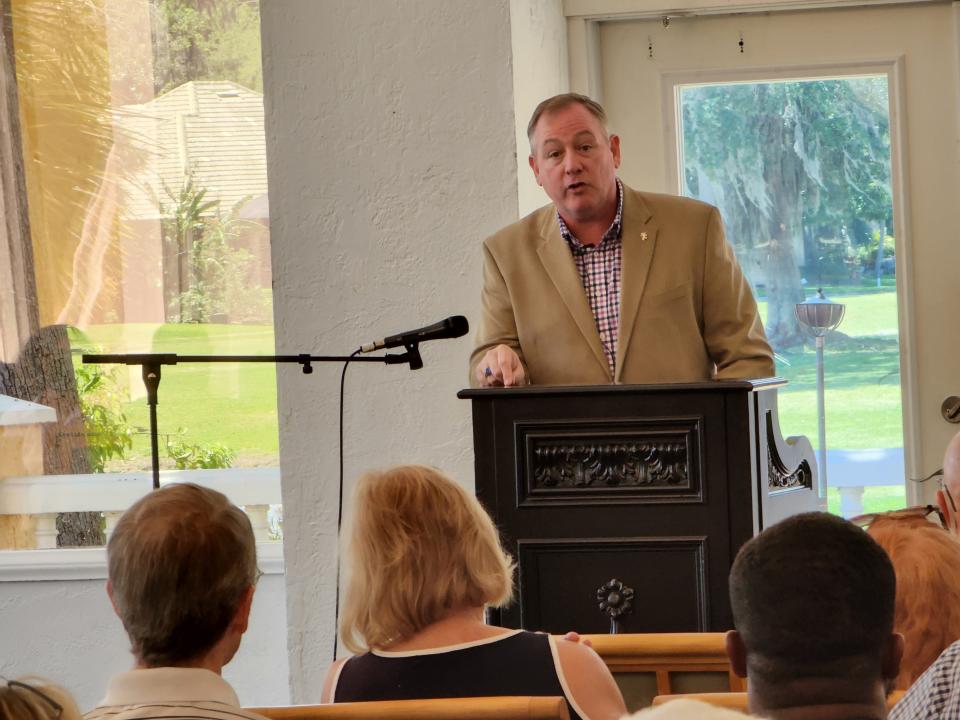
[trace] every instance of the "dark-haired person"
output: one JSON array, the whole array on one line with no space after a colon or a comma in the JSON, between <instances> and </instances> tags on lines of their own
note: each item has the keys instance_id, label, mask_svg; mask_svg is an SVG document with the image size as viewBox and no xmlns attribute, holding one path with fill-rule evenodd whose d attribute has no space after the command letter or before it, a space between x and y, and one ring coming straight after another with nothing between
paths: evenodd
<instances>
[{"instance_id":1,"label":"dark-haired person","mask_svg":"<svg viewBox=\"0 0 960 720\"><path fill-rule=\"evenodd\" d=\"M475 497L433 467L410 465L367 474L357 483L348 546L349 578L339 628L345 646L358 655L334 663L327 675L322 694L323 702L338 702L521 695L566 697L572 720L619 720L626 712L622 696L606 665L592 649L580 643L559 641L552 636L488 625L484 622L484 607L504 605L512 595L513 563L502 548L492 520Z\"/></svg>"},{"instance_id":2,"label":"dark-haired person","mask_svg":"<svg viewBox=\"0 0 960 720\"><path fill-rule=\"evenodd\" d=\"M862 529L838 517L822 513L808 513L791 517L765 530L742 547L731 569L729 587L735 629L727 634L727 652L734 672L748 679L750 713L775 720L881 720L887 717L886 693L898 673L904 638L893 631L896 576L886 552Z\"/></svg>"},{"instance_id":3,"label":"dark-haired person","mask_svg":"<svg viewBox=\"0 0 960 720\"><path fill-rule=\"evenodd\" d=\"M221 669L232 659L247 628L258 573L254 533L246 515L219 492L190 484L166 486L145 496L123 514L108 542L108 595L128 635L136 667L111 678L103 701L85 716L89 720L127 720L135 718L195 718L219 720L264 720L258 715L241 710L235 691L221 676Z\"/></svg>"},{"instance_id":4,"label":"dark-haired person","mask_svg":"<svg viewBox=\"0 0 960 720\"><path fill-rule=\"evenodd\" d=\"M726 239L717 208L688 198L634 191L615 176L620 163L620 137L608 132L604 108L585 96L569 93L546 99L535 110L528 125L531 170L552 202L485 240L480 325L471 361L471 382L480 385L643 383L767 377L774 374L773 356L759 317L754 296Z\"/></svg>"}]
</instances>

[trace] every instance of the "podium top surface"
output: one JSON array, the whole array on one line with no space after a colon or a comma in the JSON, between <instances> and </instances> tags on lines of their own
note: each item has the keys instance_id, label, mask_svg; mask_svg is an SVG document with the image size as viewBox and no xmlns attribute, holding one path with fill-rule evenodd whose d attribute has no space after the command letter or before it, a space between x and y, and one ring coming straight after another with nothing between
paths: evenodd
<instances>
[{"instance_id":1,"label":"podium top surface","mask_svg":"<svg viewBox=\"0 0 960 720\"><path fill-rule=\"evenodd\" d=\"M785 379L777 377L741 380L706 381L683 383L636 384L578 385L536 385L513 387L469 388L459 391L456 396L461 399L482 399L501 396L524 397L600 394L637 393L720 392L740 391L751 392L780 388L788 384Z\"/></svg>"}]
</instances>

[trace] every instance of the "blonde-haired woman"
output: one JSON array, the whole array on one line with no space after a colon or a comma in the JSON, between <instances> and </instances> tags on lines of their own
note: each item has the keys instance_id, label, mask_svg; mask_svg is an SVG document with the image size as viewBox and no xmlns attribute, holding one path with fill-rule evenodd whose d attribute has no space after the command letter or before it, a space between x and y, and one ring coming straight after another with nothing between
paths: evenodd
<instances>
[{"instance_id":1,"label":"blonde-haired woman","mask_svg":"<svg viewBox=\"0 0 960 720\"><path fill-rule=\"evenodd\" d=\"M323 701L334 702L510 695L565 695L573 717L589 720L615 720L626 712L620 690L602 661L590 647L545 635L485 625L484 607L504 605L512 596L512 562L502 549L493 523L476 498L436 469L410 465L369 473L360 479L356 490L348 549L349 578L339 632L346 647L359 655L333 663L325 679Z\"/></svg>"},{"instance_id":2,"label":"blonde-haired woman","mask_svg":"<svg viewBox=\"0 0 960 720\"><path fill-rule=\"evenodd\" d=\"M26 678L22 680L6 680L0 677L0 720L81 720L81 715L73 699L65 689L36 678Z\"/></svg>"}]
</instances>

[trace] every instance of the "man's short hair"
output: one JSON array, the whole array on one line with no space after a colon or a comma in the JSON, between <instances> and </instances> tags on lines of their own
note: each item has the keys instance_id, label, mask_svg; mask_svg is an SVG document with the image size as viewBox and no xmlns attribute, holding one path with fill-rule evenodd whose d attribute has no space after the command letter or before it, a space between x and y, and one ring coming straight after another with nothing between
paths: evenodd
<instances>
[{"instance_id":1,"label":"man's short hair","mask_svg":"<svg viewBox=\"0 0 960 720\"><path fill-rule=\"evenodd\" d=\"M506 603L512 595L512 559L503 551L495 525L476 497L435 468L409 464L363 475L356 487L348 546L349 578L339 629L345 646L354 652L380 648L407 637L447 615L450 611Z\"/></svg>"},{"instance_id":2,"label":"man's short hair","mask_svg":"<svg viewBox=\"0 0 960 720\"><path fill-rule=\"evenodd\" d=\"M528 124L527 132L532 154L534 150L534 135L537 124L543 115L555 112L575 104L583 105L591 114L595 116L606 134L608 121L606 113L601 105L587 96L575 93L563 93L543 100L535 109Z\"/></svg>"},{"instance_id":3,"label":"man's short hair","mask_svg":"<svg viewBox=\"0 0 960 720\"><path fill-rule=\"evenodd\" d=\"M831 673L840 669L848 673L878 673L884 646L893 631L896 580L891 562L881 547L860 528L840 518L824 513L808 513L794 516L768 528L741 548L731 569L729 586L734 622L746 649L749 674L767 679Z\"/></svg>"},{"instance_id":4,"label":"man's short hair","mask_svg":"<svg viewBox=\"0 0 960 720\"><path fill-rule=\"evenodd\" d=\"M246 591L257 579L256 546L251 524L246 515L219 492L191 484L176 484L154 491L137 502L123 514L111 536L107 547L109 575L114 603L132 644L132 652L149 667L174 665L200 657L222 638L234 617Z\"/></svg>"}]
</instances>

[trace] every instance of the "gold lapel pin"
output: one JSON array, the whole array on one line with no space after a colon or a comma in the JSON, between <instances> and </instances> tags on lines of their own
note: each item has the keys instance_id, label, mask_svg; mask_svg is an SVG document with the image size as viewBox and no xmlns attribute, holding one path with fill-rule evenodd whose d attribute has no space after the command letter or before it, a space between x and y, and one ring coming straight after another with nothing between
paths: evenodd
<instances>
[{"instance_id":1,"label":"gold lapel pin","mask_svg":"<svg viewBox=\"0 0 960 720\"><path fill-rule=\"evenodd\" d=\"M641 232L640 237L642 241L646 241L648 238L648 234L645 232Z\"/></svg>"}]
</instances>

